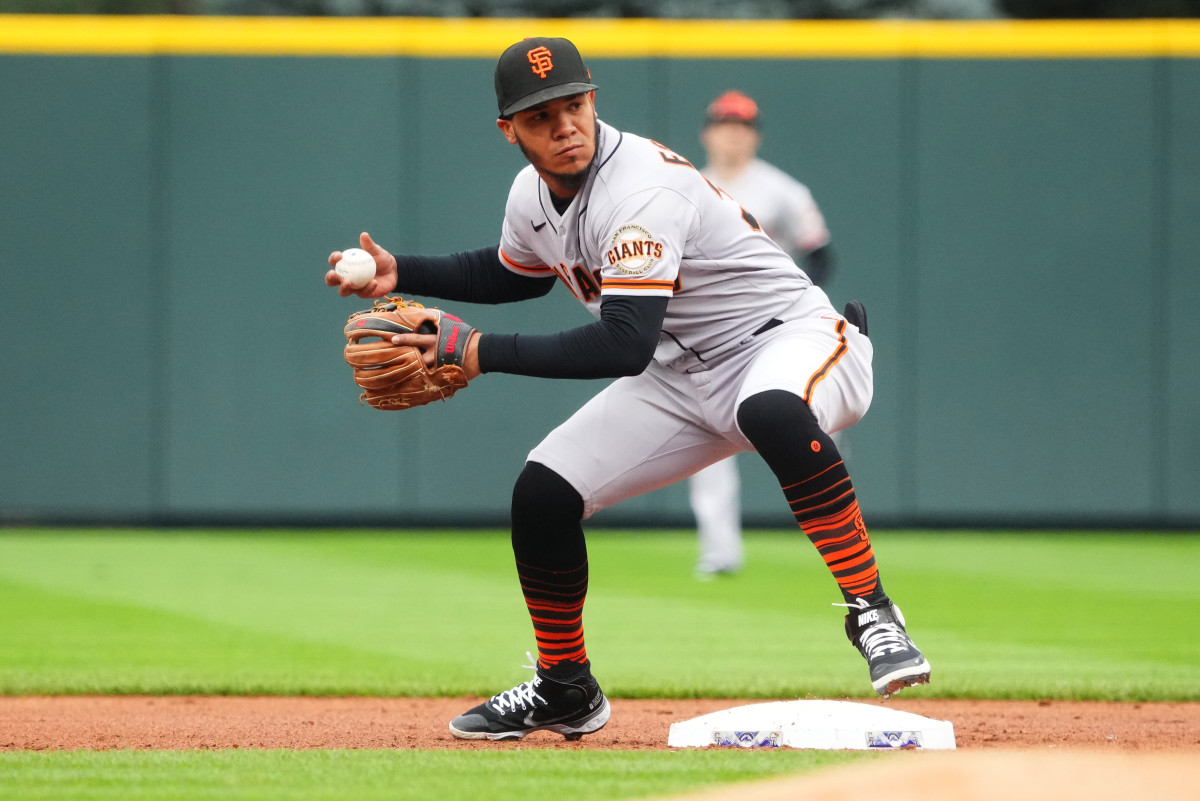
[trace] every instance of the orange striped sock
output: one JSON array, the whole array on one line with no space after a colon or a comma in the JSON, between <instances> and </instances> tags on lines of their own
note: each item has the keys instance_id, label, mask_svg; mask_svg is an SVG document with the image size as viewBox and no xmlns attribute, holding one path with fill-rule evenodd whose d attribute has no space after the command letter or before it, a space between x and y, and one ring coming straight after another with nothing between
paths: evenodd
<instances>
[{"instance_id":1,"label":"orange striped sock","mask_svg":"<svg viewBox=\"0 0 1200 801\"><path fill-rule=\"evenodd\" d=\"M517 569L523 594L534 628L539 657L538 666L547 670L560 662L568 660L583 664L587 661L582 622L582 613L588 586L588 565L586 561L579 567L565 571L553 571L528 565L517 560Z\"/></svg>"},{"instance_id":2,"label":"orange striped sock","mask_svg":"<svg viewBox=\"0 0 1200 801\"><path fill-rule=\"evenodd\" d=\"M873 601L881 600L884 596L869 535L865 527L850 478L843 462L839 461L805 480L782 488L797 522L821 555L838 584L846 601L851 602L860 597Z\"/></svg>"}]
</instances>

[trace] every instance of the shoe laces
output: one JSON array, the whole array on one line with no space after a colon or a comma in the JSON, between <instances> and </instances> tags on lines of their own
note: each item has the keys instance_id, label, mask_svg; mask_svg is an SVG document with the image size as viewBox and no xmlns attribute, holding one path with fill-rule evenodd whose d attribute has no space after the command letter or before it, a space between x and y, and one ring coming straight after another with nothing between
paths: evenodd
<instances>
[{"instance_id":1,"label":"shoe laces","mask_svg":"<svg viewBox=\"0 0 1200 801\"><path fill-rule=\"evenodd\" d=\"M879 622L866 627L859 637L859 644L868 660L884 655L904 652L912 648L912 642L900 624L888 622ZM836 606L856 610L868 609L871 605L864 599L859 597L854 604L832 604ZM903 620L899 610L895 608L896 616Z\"/></svg>"},{"instance_id":2,"label":"shoe laces","mask_svg":"<svg viewBox=\"0 0 1200 801\"><path fill-rule=\"evenodd\" d=\"M863 632L860 638L861 646L870 660L882 655L899 653L907 651L911 648L911 642L904 631L895 623L880 623L871 626Z\"/></svg>"},{"instance_id":3,"label":"shoe laces","mask_svg":"<svg viewBox=\"0 0 1200 801\"><path fill-rule=\"evenodd\" d=\"M518 685L510 690L498 694L490 700L491 705L503 714L507 708L514 711L518 708L525 710L537 704L535 702L547 703L546 699L537 693L536 688L542 683L542 678L536 674L537 664L530 652L526 652L526 656L532 664L523 666L524 668L534 670L535 674L534 678Z\"/></svg>"}]
</instances>

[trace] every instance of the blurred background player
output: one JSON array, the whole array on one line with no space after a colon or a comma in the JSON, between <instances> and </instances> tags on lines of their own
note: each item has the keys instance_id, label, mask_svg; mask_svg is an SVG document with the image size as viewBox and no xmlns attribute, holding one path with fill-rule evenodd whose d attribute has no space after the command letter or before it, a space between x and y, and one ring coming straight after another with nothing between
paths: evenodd
<instances>
[{"instance_id":1,"label":"blurred background player","mask_svg":"<svg viewBox=\"0 0 1200 801\"><path fill-rule=\"evenodd\" d=\"M830 235L823 216L807 187L780 169L756 156L761 143L758 104L740 91L727 91L710 103L700 138L706 154L706 163L701 171L711 181L731 195L754 216L764 231L799 264L815 285L824 286L831 268Z\"/></svg>"},{"instance_id":2,"label":"blurred background player","mask_svg":"<svg viewBox=\"0 0 1200 801\"><path fill-rule=\"evenodd\" d=\"M822 214L806 186L773 165L756 157L761 143L758 106L754 100L738 91L731 89L711 102L699 137L707 156L701 172L713 183L730 194L757 219L763 230L802 267L814 284L824 285L831 267L830 235ZM731 456L700 471L689 479L689 501L697 523L699 548L696 576L702 579L738 571L743 563L739 476L735 459Z\"/></svg>"}]
</instances>

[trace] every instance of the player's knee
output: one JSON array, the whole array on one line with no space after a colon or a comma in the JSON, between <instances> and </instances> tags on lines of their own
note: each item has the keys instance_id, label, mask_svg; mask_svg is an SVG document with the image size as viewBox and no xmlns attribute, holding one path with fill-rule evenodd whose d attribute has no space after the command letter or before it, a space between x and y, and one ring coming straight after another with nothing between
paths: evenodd
<instances>
[{"instance_id":1,"label":"player's knee","mask_svg":"<svg viewBox=\"0 0 1200 801\"><path fill-rule=\"evenodd\" d=\"M586 562L586 547L582 523L584 505L580 494L559 474L537 462L528 462L518 479L513 491L511 540L515 557L524 564L551 570L571 570Z\"/></svg>"},{"instance_id":2,"label":"player's knee","mask_svg":"<svg viewBox=\"0 0 1200 801\"><path fill-rule=\"evenodd\" d=\"M841 460L833 440L822 430L809 406L798 395L782 390L769 390L750 397L739 406L737 419L740 429L783 484L789 483L809 475L824 466Z\"/></svg>"},{"instance_id":3,"label":"player's knee","mask_svg":"<svg viewBox=\"0 0 1200 801\"><path fill-rule=\"evenodd\" d=\"M777 439L787 430L807 433L819 432L820 428L811 409L799 396L784 390L768 390L748 397L737 409L737 422L742 432L752 444L761 449L761 444Z\"/></svg>"},{"instance_id":4,"label":"player's knee","mask_svg":"<svg viewBox=\"0 0 1200 801\"><path fill-rule=\"evenodd\" d=\"M536 528L548 521L560 522L573 521L577 523L582 519L584 503L581 496L572 485L556 472L539 463L530 461L526 463L514 486L512 500L512 515L514 528L533 524Z\"/></svg>"}]
</instances>

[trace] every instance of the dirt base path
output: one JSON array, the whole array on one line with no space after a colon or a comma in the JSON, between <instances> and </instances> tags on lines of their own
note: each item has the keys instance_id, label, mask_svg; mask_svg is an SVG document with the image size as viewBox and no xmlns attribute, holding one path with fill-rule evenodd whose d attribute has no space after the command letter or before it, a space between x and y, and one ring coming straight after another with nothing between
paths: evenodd
<instances>
[{"instance_id":1,"label":"dirt base path","mask_svg":"<svg viewBox=\"0 0 1200 801\"><path fill-rule=\"evenodd\" d=\"M892 801L1125 801L1140 799L1159 801L1200 801L1200 760L1183 752L1107 753L1095 751L1012 751L995 749L958 752L926 752L900 754L870 762L815 771L808 774L740 784L734 793L724 787L658 801L794 801L857 801L870 796L863 787Z\"/></svg>"},{"instance_id":2,"label":"dirt base path","mask_svg":"<svg viewBox=\"0 0 1200 801\"><path fill-rule=\"evenodd\" d=\"M330 698L286 697L0 696L0 750L297 748L440 749L515 748L665 750L670 724L748 702L744 700L613 700L613 718L603 730L574 743L544 731L533 734L519 744L454 740L447 731L448 720L481 700L476 698ZM1192 752L1186 756L1200 765L1200 703L1139 703L1040 701L965 701L900 697L886 701L866 701L953 722L959 750L1044 749L1100 749L1112 752Z\"/></svg>"}]
</instances>

